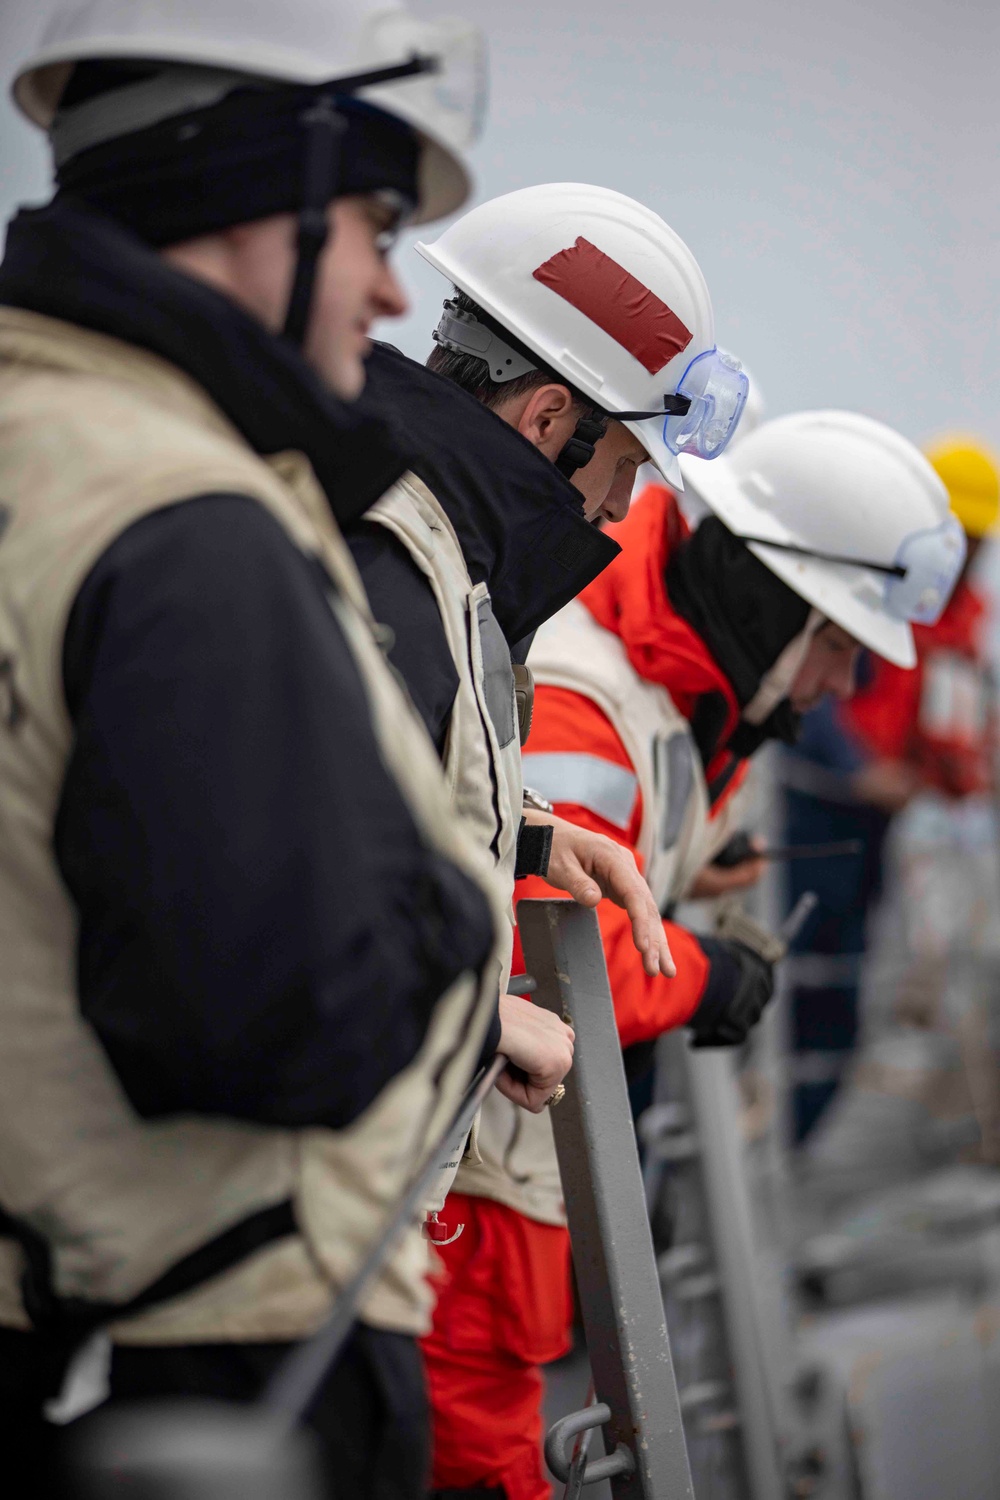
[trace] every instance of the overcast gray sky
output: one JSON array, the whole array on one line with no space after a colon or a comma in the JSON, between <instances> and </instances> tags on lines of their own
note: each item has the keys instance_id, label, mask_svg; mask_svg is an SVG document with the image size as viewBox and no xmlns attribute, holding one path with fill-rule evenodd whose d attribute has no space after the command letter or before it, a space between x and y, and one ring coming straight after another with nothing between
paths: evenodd
<instances>
[{"instance_id":1,"label":"overcast gray sky","mask_svg":"<svg viewBox=\"0 0 1000 1500\"><path fill-rule=\"evenodd\" d=\"M744 358L760 381L771 413L824 404L851 405L889 421L917 440L955 424L980 430L1000 446L1000 318L998 148L1000 144L1000 7L995 0L752 0L704 0L689 8L648 0L620 3L415 0L419 11L457 10L486 28L492 55L491 105L486 134L476 153L479 199L534 182L573 179L610 185L654 206L688 242L703 265L715 305L719 340ZM47 190L46 156L6 102L0 115L0 205L5 217L22 198L41 198ZM446 287L405 245L400 262L415 299L411 317L385 334L422 358ZM47 8L47 0L0 0L0 55L11 73Z\"/></svg>"}]
</instances>

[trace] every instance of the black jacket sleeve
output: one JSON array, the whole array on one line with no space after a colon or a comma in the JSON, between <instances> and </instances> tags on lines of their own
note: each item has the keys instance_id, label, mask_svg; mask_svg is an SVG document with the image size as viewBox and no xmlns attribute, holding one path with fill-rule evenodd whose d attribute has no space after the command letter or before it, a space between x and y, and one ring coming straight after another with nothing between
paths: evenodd
<instances>
[{"instance_id":1,"label":"black jacket sleeve","mask_svg":"<svg viewBox=\"0 0 1000 1500\"><path fill-rule=\"evenodd\" d=\"M391 628L394 638L389 650L389 659L402 677L438 751L442 755L459 680L439 610L431 585L400 541L381 524L364 521L353 528L346 538L362 577L375 619Z\"/></svg>"},{"instance_id":2,"label":"black jacket sleeve","mask_svg":"<svg viewBox=\"0 0 1000 1500\"><path fill-rule=\"evenodd\" d=\"M64 642L64 684L76 735L58 812L55 845L61 872L79 912L79 999L134 1106L145 1116L191 1111L286 1125L345 1125L416 1055L437 997L461 970L482 965L490 944L490 922L483 896L454 866L425 848L377 750L360 679L328 603L329 580L257 503L239 496L210 496L179 504L137 522L100 558L76 598Z\"/></svg>"}]
</instances>

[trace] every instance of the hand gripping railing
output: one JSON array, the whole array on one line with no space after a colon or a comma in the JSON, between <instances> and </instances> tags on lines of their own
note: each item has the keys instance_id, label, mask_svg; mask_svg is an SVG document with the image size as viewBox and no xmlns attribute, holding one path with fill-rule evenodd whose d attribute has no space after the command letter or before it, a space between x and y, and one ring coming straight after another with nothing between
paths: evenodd
<instances>
[{"instance_id":1,"label":"hand gripping railing","mask_svg":"<svg viewBox=\"0 0 1000 1500\"><path fill-rule=\"evenodd\" d=\"M545 1444L549 1466L571 1493L601 1478L610 1478L614 1500L693 1500L693 1490L617 1030L596 913L565 900L521 900L518 919L527 969L536 981L534 999L572 1024L576 1033L574 1067L566 1080L566 1096L551 1112L596 1403L555 1423ZM600 1425L609 1457L576 1465L565 1453L570 1437Z\"/></svg>"}]
</instances>

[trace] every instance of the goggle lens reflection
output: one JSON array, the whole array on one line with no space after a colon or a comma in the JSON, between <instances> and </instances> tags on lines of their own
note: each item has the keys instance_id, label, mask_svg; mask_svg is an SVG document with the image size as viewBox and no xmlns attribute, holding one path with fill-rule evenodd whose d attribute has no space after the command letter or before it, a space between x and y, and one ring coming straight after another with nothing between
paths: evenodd
<instances>
[{"instance_id":1,"label":"goggle lens reflection","mask_svg":"<svg viewBox=\"0 0 1000 1500\"><path fill-rule=\"evenodd\" d=\"M896 565L905 570L902 576L891 576L886 580L885 605L888 612L899 619L914 623L933 624L940 618L964 564L967 550L965 533L955 515L949 515L937 527L912 534L903 541L897 554Z\"/></svg>"},{"instance_id":2,"label":"goggle lens reflection","mask_svg":"<svg viewBox=\"0 0 1000 1500\"><path fill-rule=\"evenodd\" d=\"M696 357L688 367L677 387L677 394L688 398L691 404L685 416L668 416L664 422L663 437L666 446L674 453L687 452L704 459L713 459L724 451L737 427L749 394L749 382L737 358L722 350L713 348Z\"/></svg>"}]
</instances>

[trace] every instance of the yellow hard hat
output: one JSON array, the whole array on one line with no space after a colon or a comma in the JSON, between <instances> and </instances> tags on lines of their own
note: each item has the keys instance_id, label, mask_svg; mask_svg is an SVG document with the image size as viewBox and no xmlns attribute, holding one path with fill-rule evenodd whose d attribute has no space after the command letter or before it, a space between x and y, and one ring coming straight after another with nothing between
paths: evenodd
<instances>
[{"instance_id":1,"label":"yellow hard hat","mask_svg":"<svg viewBox=\"0 0 1000 1500\"><path fill-rule=\"evenodd\" d=\"M939 475L949 493L951 507L969 537L982 537L993 531L1000 516L1000 472L995 456L976 439L965 437L945 438L927 449L927 457Z\"/></svg>"}]
</instances>

